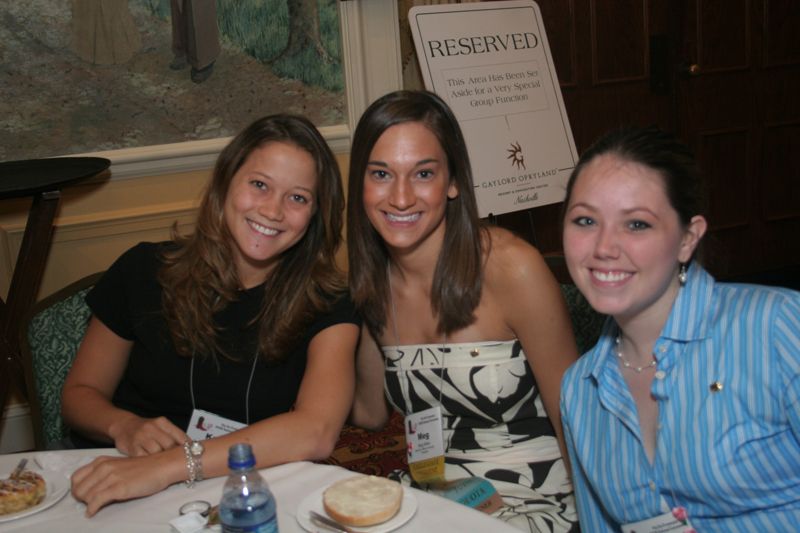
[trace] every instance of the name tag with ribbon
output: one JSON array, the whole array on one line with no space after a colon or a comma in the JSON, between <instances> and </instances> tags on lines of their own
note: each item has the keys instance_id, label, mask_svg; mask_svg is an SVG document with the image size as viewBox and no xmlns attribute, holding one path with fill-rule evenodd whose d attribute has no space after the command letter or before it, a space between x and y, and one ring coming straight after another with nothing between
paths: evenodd
<instances>
[{"instance_id":1,"label":"name tag with ribbon","mask_svg":"<svg viewBox=\"0 0 800 533\"><path fill-rule=\"evenodd\" d=\"M621 527L622 533L697 533L688 521L688 513L684 507L675 507L670 511L652 518L633 523L623 524Z\"/></svg>"},{"instance_id":2,"label":"name tag with ribbon","mask_svg":"<svg viewBox=\"0 0 800 533\"><path fill-rule=\"evenodd\" d=\"M405 429L407 448L407 455L410 471L413 479L419 483L428 483L444 480L444 473L445 467L441 409L439 405L419 412L410 414L405 417Z\"/></svg>"},{"instance_id":3,"label":"name tag with ribbon","mask_svg":"<svg viewBox=\"0 0 800 533\"><path fill-rule=\"evenodd\" d=\"M228 419L210 412L199 409L194 409L186 433L189 438L197 441L225 435L234 431L247 427L247 425L239 422Z\"/></svg>"}]
</instances>

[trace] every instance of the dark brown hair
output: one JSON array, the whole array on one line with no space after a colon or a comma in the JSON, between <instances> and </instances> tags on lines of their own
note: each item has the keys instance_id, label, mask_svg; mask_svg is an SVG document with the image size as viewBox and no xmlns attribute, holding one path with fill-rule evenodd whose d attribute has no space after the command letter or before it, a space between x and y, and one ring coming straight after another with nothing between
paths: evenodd
<instances>
[{"instance_id":1,"label":"dark brown hair","mask_svg":"<svg viewBox=\"0 0 800 533\"><path fill-rule=\"evenodd\" d=\"M446 211L446 227L443 245L438 258L431 291L431 304L434 315L439 317L438 330L445 333L460 330L474 321L474 310L480 301L482 282L482 227L478 214L468 153L459 124L449 107L435 94L425 91L396 91L382 97L371 104L361 117L354 134L349 172L347 225L350 287L354 302L359 307L370 330L378 336L386 324L389 290L387 274L388 252L379 234L372 226L364 210L363 191L366 169L372 149L381 135L390 127L402 123L415 122L423 124L436 136L447 158L450 179L454 182L459 193L457 197L448 200Z\"/></svg>"},{"instance_id":2,"label":"dark brown hair","mask_svg":"<svg viewBox=\"0 0 800 533\"><path fill-rule=\"evenodd\" d=\"M654 127L641 128L625 127L610 132L599 138L582 154L567 183L564 205L565 209L569 203L574 184L584 167L597 157L606 154L612 154L622 159L643 165L657 171L662 177L667 197L671 205L676 211L682 224L687 227L694 215L703 215L705 210L705 198L701 174L692 153L687 146L671 134Z\"/></svg>"},{"instance_id":3,"label":"dark brown hair","mask_svg":"<svg viewBox=\"0 0 800 533\"><path fill-rule=\"evenodd\" d=\"M260 324L259 353L267 360L278 361L284 358L297 336L316 313L328 307L327 295L344 289L344 278L335 263L335 254L340 244L344 198L338 165L329 147L313 124L303 117L280 114L265 117L255 121L236 136L220 153L199 209L196 228L192 235L182 236L172 229L176 246L164 252L159 279L163 289L162 304L176 349L183 356L218 354L228 358L236 358L220 345L213 317L235 299L240 285L237 272L233 265L232 237L224 220L224 205L232 179L252 152L270 142L288 143L307 151L314 160L317 174L315 211L301 240L285 252L264 286L264 303L255 321Z\"/></svg>"}]
</instances>

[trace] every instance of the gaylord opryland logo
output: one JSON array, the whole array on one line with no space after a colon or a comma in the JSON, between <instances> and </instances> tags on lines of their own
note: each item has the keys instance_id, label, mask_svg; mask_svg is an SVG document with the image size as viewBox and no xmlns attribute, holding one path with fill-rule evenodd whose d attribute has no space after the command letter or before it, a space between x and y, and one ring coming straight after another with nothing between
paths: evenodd
<instances>
[{"instance_id":1,"label":"gaylord opryland logo","mask_svg":"<svg viewBox=\"0 0 800 533\"><path fill-rule=\"evenodd\" d=\"M511 164L519 169L526 169L524 161L524 157L522 153L522 149L519 143L512 142L510 146L512 147L506 150L510 153L507 158L511 160Z\"/></svg>"}]
</instances>

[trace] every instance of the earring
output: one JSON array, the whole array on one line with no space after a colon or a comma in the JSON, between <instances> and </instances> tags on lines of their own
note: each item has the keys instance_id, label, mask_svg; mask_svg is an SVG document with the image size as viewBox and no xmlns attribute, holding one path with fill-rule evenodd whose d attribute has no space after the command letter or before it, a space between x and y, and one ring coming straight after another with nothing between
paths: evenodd
<instances>
[{"instance_id":1,"label":"earring","mask_svg":"<svg viewBox=\"0 0 800 533\"><path fill-rule=\"evenodd\" d=\"M683 262L680 266L679 272L677 277L681 286L684 286L687 280L687 264Z\"/></svg>"}]
</instances>

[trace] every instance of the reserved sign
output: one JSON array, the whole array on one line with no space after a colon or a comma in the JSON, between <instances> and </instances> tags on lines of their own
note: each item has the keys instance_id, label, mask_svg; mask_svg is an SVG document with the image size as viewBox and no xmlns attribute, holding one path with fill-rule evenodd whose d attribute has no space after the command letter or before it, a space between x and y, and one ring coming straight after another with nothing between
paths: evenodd
<instances>
[{"instance_id":1,"label":"reserved sign","mask_svg":"<svg viewBox=\"0 0 800 533\"><path fill-rule=\"evenodd\" d=\"M440 95L453 110L463 130L470 154L480 215L484 217L563 201L566 181L577 160L577 153L559 87L538 5L529 0L513 0L485 3L454 4L411 7L408 16L426 88Z\"/></svg>"}]
</instances>

